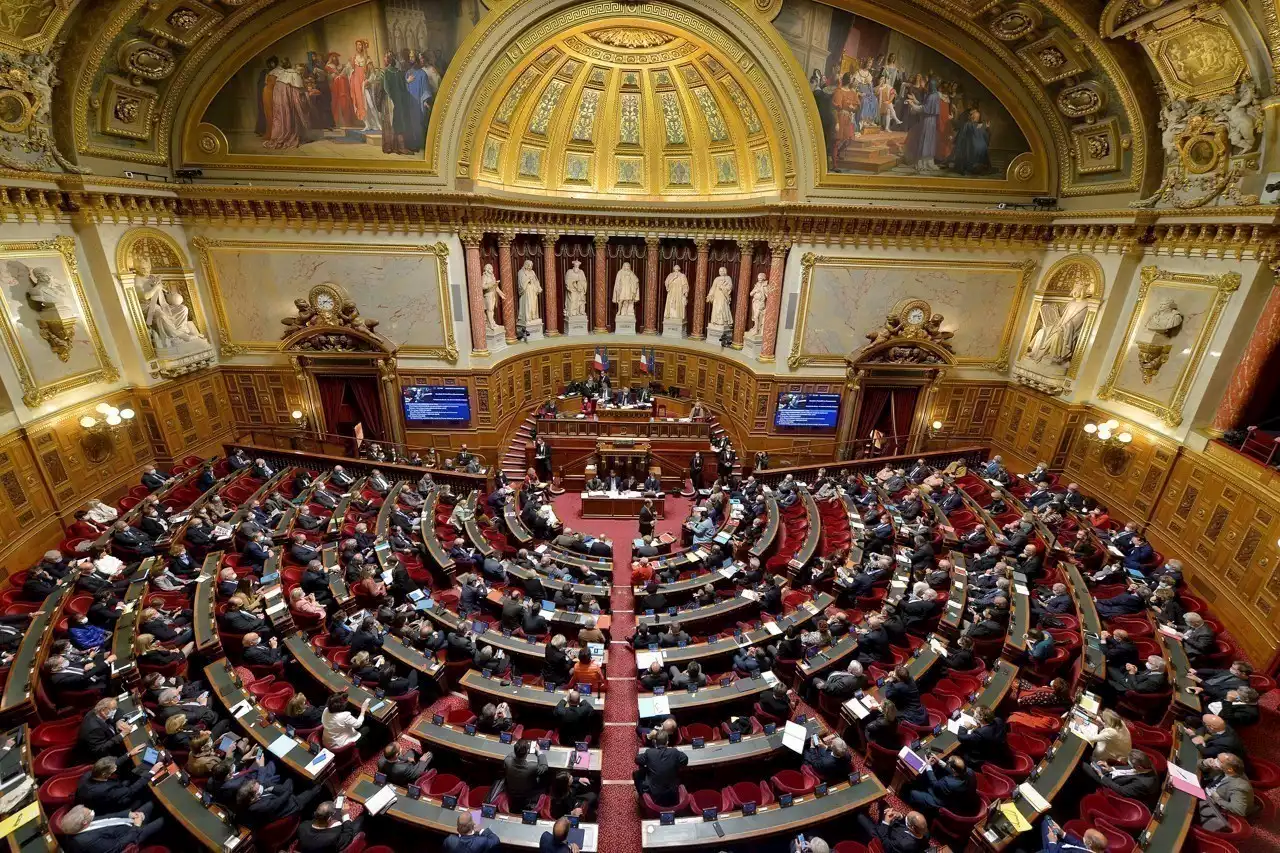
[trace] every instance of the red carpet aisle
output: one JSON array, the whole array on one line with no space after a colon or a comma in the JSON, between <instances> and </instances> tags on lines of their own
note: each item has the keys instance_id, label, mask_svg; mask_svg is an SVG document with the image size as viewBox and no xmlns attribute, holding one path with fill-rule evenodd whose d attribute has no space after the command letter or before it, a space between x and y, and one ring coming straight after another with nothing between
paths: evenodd
<instances>
[{"instance_id":1,"label":"red carpet aisle","mask_svg":"<svg viewBox=\"0 0 1280 853\"><path fill-rule=\"evenodd\" d=\"M631 541L638 533L638 525L635 519L584 519L580 518L581 500L578 493L567 493L555 499L555 510L566 525L584 533L608 535L614 542L614 574L611 600L612 614L607 674L609 683L602 740L603 758L602 782L599 806L599 820L601 827L601 850L607 853L640 853L641 843L637 797L631 779L639 743L635 731L637 721L635 657L628 640L634 631L633 595L630 583ZM666 501L666 518L658 521L658 533L668 532L678 537L682 521L688 513L689 500L669 496Z\"/></svg>"}]
</instances>

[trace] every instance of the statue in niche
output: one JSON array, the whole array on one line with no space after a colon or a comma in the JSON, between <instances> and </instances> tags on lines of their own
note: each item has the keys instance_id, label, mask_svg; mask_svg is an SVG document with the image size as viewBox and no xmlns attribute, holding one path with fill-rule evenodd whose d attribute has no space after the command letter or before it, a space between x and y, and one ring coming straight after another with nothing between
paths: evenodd
<instances>
[{"instance_id":1,"label":"statue in niche","mask_svg":"<svg viewBox=\"0 0 1280 853\"><path fill-rule=\"evenodd\" d=\"M689 281L677 264L665 280L666 300L664 319L680 324L684 322L689 289Z\"/></svg>"},{"instance_id":2,"label":"statue in niche","mask_svg":"<svg viewBox=\"0 0 1280 853\"><path fill-rule=\"evenodd\" d=\"M634 307L639 298L640 283L638 277L632 270L629 262L624 262L615 277L613 299L618 308L615 319L634 316Z\"/></svg>"},{"instance_id":3,"label":"statue in niche","mask_svg":"<svg viewBox=\"0 0 1280 853\"><path fill-rule=\"evenodd\" d=\"M42 339L46 341L59 360L65 362L69 361L74 338L78 312L75 299L67 282L53 279L51 271L45 267L36 267L31 269L29 276L30 285L25 296L39 313L38 325Z\"/></svg>"},{"instance_id":4,"label":"statue in niche","mask_svg":"<svg viewBox=\"0 0 1280 853\"><path fill-rule=\"evenodd\" d=\"M135 276L134 283L153 344L157 350L169 349L192 341L207 342L190 317L190 312L181 291L167 287L163 278L153 273L150 257L142 249L134 251L133 267Z\"/></svg>"},{"instance_id":5,"label":"statue in niche","mask_svg":"<svg viewBox=\"0 0 1280 853\"><path fill-rule=\"evenodd\" d=\"M565 314L567 318L586 317L586 304L588 285L587 277L581 268L581 260L573 260L571 269L566 272L564 277L565 295Z\"/></svg>"},{"instance_id":6,"label":"statue in niche","mask_svg":"<svg viewBox=\"0 0 1280 853\"><path fill-rule=\"evenodd\" d=\"M733 281L725 267L720 267L716 278L711 282L708 294L707 301L712 307L709 323L714 326L729 327L733 325L733 318L731 304L733 285Z\"/></svg>"},{"instance_id":7,"label":"statue in niche","mask_svg":"<svg viewBox=\"0 0 1280 853\"><path fill-rule=\"evenodd\" d=\"M1064 304L1044 303L1040 305L1039 327L1033 336L1027 354L1031 360L1041 364L1046 358L1053 364L1061 366L1070 364L1077 348L1081 331L1087 319L1090 306L1091 285L1088 281L1078 280L1071 286L1070 301Z\"/></svg>"},{"instance_id":8,"label":"statue in niche","mask_svg":"<svg viewBox=\"0 0 1280 853\"><path fill-rule=\"evenodd\" d=\"M494 316L499 301L502 297L498 280L494 274L492 264L485 264L482 272L481 284L485 308L487 327L489 331L498 331L501 327Z\"/></svg>"},{"instance_id":9,"label":"statue in niche","mask_svg":"<svg viewBox=\"0 0 1280 853\"><path fill-rule=\"evenodd\" d=\"M534 268L532 260L525 260L518 273L517 280L519 295L519 320L523 325L541 321L538 299L543 289Z\"/></svg>"},{"instance_id":10,"label":"statue in niche","mask_svg":"<svg viewBox=\"0 0 1280 853\"><path fill-rule=\"evenodd\" d=\"M767 302L769 288L767 278L764 273L759 273L750 293L751 305L751 314L749 330L746 335L754 339L762 338L763 330L763 318Z\"/></svg>"}]
</instances>

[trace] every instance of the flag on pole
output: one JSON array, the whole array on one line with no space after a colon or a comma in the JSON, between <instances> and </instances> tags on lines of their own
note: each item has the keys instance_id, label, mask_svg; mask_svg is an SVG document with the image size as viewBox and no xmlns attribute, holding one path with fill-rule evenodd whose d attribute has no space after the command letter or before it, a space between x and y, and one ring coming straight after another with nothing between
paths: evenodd
<instances>
[{"instance_id":1,"label":"flag on pole","mask_svg":"<svg viewBox=\"0 0 1280 853\"><path fill-rule=\"evenodd\" d=\"M608 366L607 357L603 352L602 347L596 347L594 353L592 365L593 369L602 372L606 371Z\"/></svg>"},{"instance_id":2,"label":"flag on pole","mask_svg":"<svg viewBox=\"0 0 1280 853\"><path fill-rule=\"evenodd\" d=\"M645 373L651 376L656 375L656 350L650 346L646 360Z\"/></svg>"},{"instance_id":3,"label":"flag on pole","mask_svg":"<svg viewBox=\"0 0 1280 853\"><path fill-rule=\"evenodd\" d=\"M650 373L650 365L648 351L644 348L642 348L639 353L639 368L642 373L649 375Z\"/></svg>"},{"instance_id":4,"label":"flag on pole","mask_svg":"<svg viewBox=\"0 0 1280 853\"><path fill-rule=\"evenodd\" d=\"M605 347L601 347L601 366L599 369L603 372L607 372L610 368L610 361Z\"/></svg>"}]
</instances>

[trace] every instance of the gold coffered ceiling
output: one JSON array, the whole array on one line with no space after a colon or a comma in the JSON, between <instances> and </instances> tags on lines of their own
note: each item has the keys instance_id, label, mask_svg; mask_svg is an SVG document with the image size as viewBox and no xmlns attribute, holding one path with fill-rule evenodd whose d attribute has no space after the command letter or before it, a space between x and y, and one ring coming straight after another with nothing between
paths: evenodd
<instances>
[{"instance_id":1,"label":"gold coffered ceiling","mask_svg":"<svg viewBox=\"0 0 1280 853\"><path fill-rule=\"evenodd\" d=\"M776 195L779 187L778 144L764 97L730 59L696 35L656 22L621 19L599 21L555 34L514 65L496 89L483 114L471 159L479 184L508 191L618 197L756 197Z\"/></svg>"}]
</instances>

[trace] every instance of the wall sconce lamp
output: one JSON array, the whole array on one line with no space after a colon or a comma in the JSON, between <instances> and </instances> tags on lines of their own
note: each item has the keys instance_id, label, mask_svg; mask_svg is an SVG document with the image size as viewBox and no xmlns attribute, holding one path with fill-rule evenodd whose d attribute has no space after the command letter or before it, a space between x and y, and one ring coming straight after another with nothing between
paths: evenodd
<instances>
[{"instance_id":1,"label":"wall sconce lamp","mask_svg":"<svg viewBox=\"0 0 1280 853\"><path fill-rule=\"evenodd\" d=\"M1083 425L1083 431L1092 439L1108 444L1115 444L1126 445L1132 442L1133 438L1132 434L1127 431L1118 431L1121 425L1117 420L1111 419L1099 424L1090 422Z\"/></svg>"},{"instance_id":2,"label":"wall sconce lamp","mask_svg":"<svg viewBox=\"0 0 1280 853\"><path fill-rule=\"evenodd\" d=\"M99 403L95 410L101 418L96 418L91 415L84 415L79 422L80 426L88 432L101 432L105 431L115 433L127 422L135 418L135 411L127 407L122 409L105 403Z\"/></svg>"},{"instance_id":3,"label":"wall sconce lamp","mask_svg":"<svg viewBox=\"0 0 1280 853\"><path fill-rule=\"evenodd\" d=\"M933 420L930 426L931 434L936 435L940 433L944 425L942 421L938 420Z\"/></svg>"},{"instance_id":4,"label":"wall sconce lamp","mask_svg":"<svg viewBox=\"0 0 1280 853\"><path fill-rule=\"evenodd\" d=\"M301 410L296 409L291 412L291 421L295 428L301 431L306 431L308 428L308 422L306 416Z\"/></svg>"}]
</instances>

